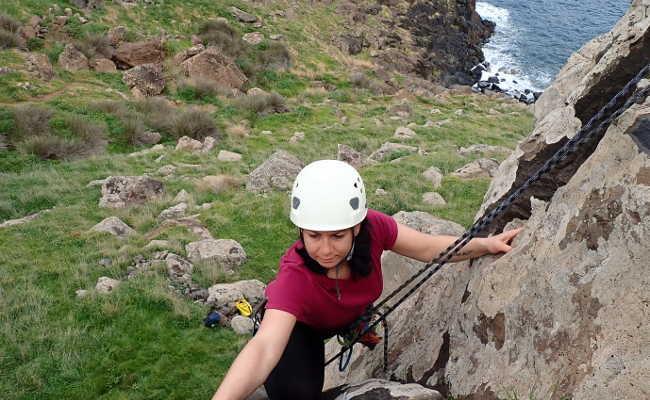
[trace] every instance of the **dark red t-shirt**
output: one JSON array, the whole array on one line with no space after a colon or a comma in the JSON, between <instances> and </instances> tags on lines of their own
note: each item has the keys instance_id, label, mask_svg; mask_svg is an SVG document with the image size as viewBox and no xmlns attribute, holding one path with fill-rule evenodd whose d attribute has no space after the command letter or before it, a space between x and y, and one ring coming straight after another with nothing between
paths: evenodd
<instances>
[{"instance_id":1,"label":"dark red t-shirt","mask_svg":"<svg viewBox=\"0 0 650 400\"><path fill-rule=\"evenodd\" d=\"M367 218L371 243L370 251L372 268L370 275L338 281L341 298L337 299L336 280L323 275L317 274L308 269L303 260L296 250L303 247L302 241L298 241L289 248L280 260L280 268L275 280L269 283L266 289L267 303L266 308L281 310L292 314L300 321L319 331L329 331L347 326L356 320L381 294L383 287L383 279L381 269L381 256L383 251L392 248L397 238L397 224L393 218L375 210L368 210Z\"/></svg>"}]
</instances>

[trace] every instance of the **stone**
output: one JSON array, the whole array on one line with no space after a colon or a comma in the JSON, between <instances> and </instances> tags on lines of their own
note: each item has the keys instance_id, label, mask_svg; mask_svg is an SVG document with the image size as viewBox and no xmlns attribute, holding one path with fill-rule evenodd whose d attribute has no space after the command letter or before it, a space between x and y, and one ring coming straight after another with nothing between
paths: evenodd
<instances>
[{"instance_id":1,"label":"stone","mask_svg":"<svg viewBox=\"0 0 650 400\"><path fill-rule=\"evenodd\" d=\"M291 138L289 139L289 143L295 144L302 141L305 137L305 133L303 132L295 132Z\"/></svg>"},{"instance_id":2,"label":"stone","mask_svg":"<svg viewBox=\"0 0 650 400\"><path fill-rule=\"evenodd\" d=\"M246 42L252 45L256 45L260 43L264 40L264 36L262 33L258 32L250 32L252 33L247 33L243 35L242 39Z\"/></svg>"},{"instance_id":3,"label":"stone","mask_svg":"<svg viewBox=\"0 0 650 400\"><path fill-rule=\"evenodd\" d=\"M154 145L158 143L162 139L162 135L158 132L147 130L137 137L137 141L140 143L147 145Z\"/></svg>"},{"instance_id":4,"label":"stone","mask_svg":"<svg viewBox=\"0 0 650 400\"><path fill-rule=\"evenodd\" d=\"M482 144L476 144L468 147L469 148L462 147L458 150L458 154L462 156L475 155L484 155L482 154L492 153L504 155L510 155L512 150L499 146L493 146Z\"/></svg>"},{"instance_id":5,"label":"stone","mask_svg":"<svg viewBox=\"0 0 650 400\"><path fill-rule=\"evenodd\" d=\"M208 290L209 294L207 303L217 307L225 307L234 308L234 303L239 299L244 298L253 305L261 302L265 297L264 293L266 285L258 280L244 280L231 283L222 283L211 286Z\"/></svg>"},{"instance_id":6,"label":"stone","mask_svg":"<svg viewBox=\"0 0 650 400\"><path fill-rule=\"evenodd\" d=\"M112 259L107 257L105 257L99 260L99 265L106 267L112 265L113 263Z\"/></svg>"},{"instance_id":7,"label":"stone","mask_svg":"<svg viewBox=\"0 0 650 400\"><path fill-rule=\"evenodd\" d=\"M272 34L269 36L271 40L282 40L284 36L281 34Z\"/></svg>"},{"instance_id":8,"label":"stone","mask_svg":"<svg viewBox=\"0 0 650 400\"><path fill-rule=\"evenodd\" d=\"M89 69L89 65L87 57L82 53L72 44L69 43L65 45L64 50L59 56L58 62L61 67L66 70L71 72L75 72L79 70L84 70Z\"/></svg>"},{"instance_id":9,"label":"stone","mask_svg":"<svg viewBox=\"0 0 650 400\"><path fill-rule=\"evenodd\" d=\"M220 161L229 162L236 162L241 161L242 157L242 155L241 154L228 151L224 150L220 150L216 158Z\"/></svg>"},{"instance_id":10,"label":"stone","mask_svg":"<svg viewBox=\"0 0 650 400\"><path fill-rule=\"evenodd\" d=\"M428 388L416 383L409 383L405 384L398 382L394 382L382 379L370 379L354 384L345 384L329 391L322 398L333 400L389 400L393 399L398 400L406 399L415 400L444 400L444 398L438 391Z\"/></svg>"},{"instance_id":11,"label":"stone","mask_svg":"<svg viewBox=\"0 0 650 400\"><path fill-rule=\"evenodd\" d=\"M165 146L161 144L157 144L151 148L132 153L129 154L129 157L135 157L144 155L164 150Z\"/></svg>"},{"instance_id":12,"label":"stone","mask_svg":"<svg viewBox=\"0 0 650 400\"><path fill-rule=\"evenodd\" d=\"M441 170L435 167L431 167L422 173L422 175L426 180L432 184L434 189L436 189L440 187L442 182L443 176Z\"/></svg>"},{"instance_id":13,"label":"stone","mask_svg":"<svg viewBox=\"0 0 650 400\"><path fill-rule=\"evenodd\" d=\"M245 93L249 96L268 95L268 92L267 92L262 89L255 87L254 87L250 89Z\"/></svg>"},{"instance_id":14,"label":"stone","mask_svg":"<svg viewBox=\"0 0 650 400\"><path fill-rule=\"evenodd\" d=\"M224 269L224 272L230 273L235 272L235 269L247 261L246 253L239 243L231 239L206 239L197 242L193 242L186 245L186 251L190 259L194 261L207 261L215 263Z\"/></svg>"},{"instance_id":15,"label":"stone","mask_svg":"<svg viewBox=\"0 0 650 400\"><path fill-rule=\"evenodd\" d=\"M247 335L252 334L254 325L252 319L241 315L237 315L232 318L230 323L233 330L237 333L241 335Z\"/></svg>"},{"instance_id":16,"label":"stone","mask_svg":"<svg viewBox=\"0 0 650 400\"><path fill-rule=\"evenodd\" d=\"M203 148L203 143L197 140L191 138L187 136L182 136L178 141L175 150L192 151L192 152L199 151Z\"/></svg>"},{"instance_id":17,"label":"stone","mask_svg":"<svg viewBox=\"0 0 650 400\"><path fill-rule=\"evenodd\" d=\"M56 25L63 26L67 24L69 17L67 16L59 16L55 18L54 17L53 24Z\"/></svg>"},{"instance_id":18,"label":"stone","mask_svg":"<svg viewBox=\"0 0 650 400\"><path fill-rule=\"evenodd\" d=\"M162 93L165 87L165 81L163 73L163 68L162 64L142 64L132 68L124 72L122 80L130 89L135 89L144 96L156 96Z\"/></svg>"},{"instance_id":19,"label":"stone","mask_svg":"<svg viewBox=\"0 0 650 400\"><path fill-rule=\"evenodd\" d=\"M115 52L114 59L117 65L122 69L126 69L145 64L160 64L164 59L163 43L159 40L151 40L153 41L137 42L126 42L119 45Z\"/></svg>"},{"instance_id":20,"label":"stone","mask_svg":"<svg viewBox=\"0 0 650 400\"><path fill-rule=\"evenodd\" d=\"M204 203L197 207L200 209L203 210L208 210L214 207L214 203Z\"/></svg>"},{"instance_id":21,"label":"stone","mask_svg":"<svg viewBox=\"0 0 650 400\"><path fill-rule=\"evenodd\" d=\"M433 108L430 110L430 114L434 115L436 114L440 114L441 112L441 110L437 108Z\"/></svg>"},{"instance_id":22,"label":"stone","mask_svg":"<svg viewBox=\"0 0 650 400\"><path fill-rule=\"evenodd\" d=\"M106 58L94 58L89 61L90 68L98 72L109 73L116 72L117 68L114 62Z\"/></svg>"},{"instance_id":23,"label":"stone","mask_svg":"<svg viewBox=\"0 0 650 400\"><path fill-rule=\"evenodd\" d=\"M264 130L260 132L262 135L271 135L273 132L269 130Z\"/></svg>"},{"instance_id":24,"label":"stone","mask_svg":"<svg viewBox=\"0 0 650 400\"><path fill-rule=\"evenodd\" d=\"M75 293L77 298L82 298L87 296L91 293L90 292L89 290L79 289L80 290L76 290Z\"/></svg>"},{"instance_id":25,"label":"stone","mask_svg":"<svg viewBox=\"0 0 650 400\"><path fill-rule=\"evenodd\" d=\"M182 202L189 202L191 198L191 197L188 192L183 189L175 196L175 197L173 201L177 203Z\"/></svg>"},{"instance_id":26,"label":"stone","mask_svg":"<svg viewBox=\"0 0 650 400\"><path fill-rule=\"evenodd\" d=\"M201 189L208 189L217 192L223 191L234 187L239 185L240 183L238 179L234 177L227 175L217 175L215 176L206 176L202 178L197 182L197 186Z\"/></svg>"},{"instance_id":27,"label":"stone","mask_svg":"<svg viewBox=\"0 0 650 400\"><path fill-rule=\"evenodd\" d=\"M397 127L393 136L394 137L400 139L408 139L412 138L416 136L416 133L411 129L407 127Z\"/></svg>"},{"instance_id":28,"label":"stone","mask_svg":"<svg viewBox=\"0 0 650 400\"><path fill-rule=\"evenodd\" d=\"M367 161L362 154L358 152L351 147L347 145L343 144L338 144L337 160L346 162L352 166L356 169L358 169L366 165Z\"/></svg>"},{"instance_id":29,"label":"stone","mask_svg":"<svg viewBox=\"0 0 650 400\"><path fill-rule=\"evenodd\" d=\"M198 219L198 214L176 219L167 219L162 221L159 226L146 233L144 236L147 240L157 236L169 228L178 226L186 228L189 232L202 238L203 239L213 239L212 235L205 225Z\"/></svg>"},{"instance_id":30,"label":"stone","mask_svg":"<svg viewBox=\"0 0 650 400\"><path fill-rule=\"evenodd\" d=\"M240 21L248 23L252 23L257 22L258 18L254 15L253 15L235 7L230 7L229 10L232 14L234 16L240 20Z\"/></svg>"},{"instance_id":31,"label":"stone","mask_svg":"<svg viewBox=\"0 0 650 400\"><path fill-rule=\"evenodd\" d=\"M170 242L166 240L152 240L143 248L148 249L159 249L170 248L171 246Z\"/></svg>"},{"instance_id":32,"label":"stone","mask_svg":"<svg viewBox=\"0 0 650 400\"><path fill-rule=\"evenodd\" d=\"M369 159L380 162L385 161L392 155L396 153L414 153L418 151L417 147L394 143L386 142L377 150L370 155Z\"/></svg>"},{"instance_id":33,"label":"stone","mask_svg":"<svg viewBox=\"0 0 650 400\"><path fill-rule=\"evenodd\" d=\"M491 178L496 174L499 167L499 163L493 159L482 158L468 164L449 174L464 179Z\"/></svg>"},{"instance_id":34,"label":"stone","mask_svg":"<svg viewBox=\"0 0 650 400\"><path fill-rule=\"evenodd\" d=\"M193 270L194 266L191 262L175 254L168 254L165 259L168 275L172 281L190 283Z\"/></svg>"},{"instance_id":35,"label":"stone","mask_svg":"<svg viewBox=\"0 0 650 400\"><path fill-rule=\"evenodd\" d=\"M289 152L283 150L279 150L274 153L268 159L249 174L246 190L254 192L263 192L273 190L289 190L299 172L304 166L303 162Z\"/></svg>"},{"instance_id":36,"label":"stone","mask_svg":"<svg viewBox=\"0 0 650 400\"><path fill-rule=\"evenodd\" d=\"M465 114L465 110L463 109L459 109L454 112L455 115L460 116Z\"/></svg>"},{"instance_id":37,"label":"stone","mask_svg":"<svg viewBox=\"0 0 650 400\"><path fill-rule=\"evenodd\" d=\"M427 192L422 195L422 202L429 205L436 206L443 206L447 204L447 203L444 199L439 193L435 192Z\"/></svg>"},{"instance_id":38,"label":"stone","mask_svg":"<svg viewBox=\"0 0 650 400\"><path fill-rule=\"evenodd\" d=\"M112 176L107 178L102 185L101 192L102 196L99 202L99 207L118 208L125 208L134 204L138 204L159 198L164 192L164 183L145 176Z\"/></svg>"},{"instance_id":39,"label":"stone","mask_svg":"<svg viewBox=\"0 0 650 400\"><path fill-rule=\"evenodd\" d=\"M94 180L89 182L86 186L86 187L99 186L103 185L105 183L106 179L101 179L103 180Z\"/></svg>"},{"instance_id":40,"label":"stone","mask_svg":"<svg viewBox=\"0 0 650 400\"><path fill-rule=\"evenodd\" d=\"M238 66L217 47L208 47L207 49L181 63L181 68L186 75L192 78L209 80L217 83L224 88L241 89L248 80Z\"/></svg>"},{"instance_id":41,"label":"stone","mask_svg":"<svg viewBox=\"0 0 650 400\"><path fill-rule=\"evenodd\" d=\"M198 43L187 49L182 51L175 55L173 59L176 64L179 64L188 59L200 53L205 50L205 45Z\"/></svg>"},{"instance_id":42,"label":"stone","mask_svg":"<svg viewBox=\"0 0 650 400\"><path fill-rule=\"evenodd\" d=\"M157 171L157 173L164 175L169 175L174 173L177 168L175 166L171 165L167 165L160 167Z\"/></svg>"},{"instance_id":43,"label":"stone","mask_svg":"<svg viewBox=\"0 0 650 400\"><path fill-rule=\"evenodd\" d=\"M118 237L123 238L132 235L137 232L134 230L117 217L113 216L105 219L91 228L90 231L93 232L105 232Z\"/></svg>"},{"instance_id":44,"label":"stone","mask_svg":"<svg viewBox=\"0 0 650 400\"><path fill-rule=\"evenodd\" d=\"M384 196L388 195L388 192L381 188L379 188L375 190L375 195L378 196Z\"/></svg>"},{"instance_id":45,"label":"stone","mask_svg":"<svg viewBox=\"0 0 650 400\"><path fill-rule=\"evenodd\" d=\"M215 148L217 143L216 138L215 138L211 136L208 136L204 138L204 142L202 144L200 151L204 153L207 153L211 151Z\"/></svg>"},{"instance_id":46,"label":"stone","mask_svg":"<svg viewBox=\"0 0 650 400\"><path fill-rule=\"evenodd\" d=\"M27 216L22 218L7 220L1 223L0 224L0 228L8 227L23 224L29 222L30 222L41 216L41 215L50 210L46 210L44 211L38 212Z\"/></svg>"},{"instance_id":47,"label":"stone","mask_svg":"<svg viewBox=\"0 0 650 400\"><path fill-rule=\"evenodd\" d=\"M166 209L162 211L159 215L157 219L159 220L172 219L177 219L185 216L188 206L186 203L180 203L176 205Z\"/></svg>"},{"instance_id":48,"label":"stone","mask_svg":"<svg viewBox=\"0 0 650 400\"><path fill-rule=\"evenodd\" d=\"M107 277L99 277L95 289L99 293L106 294L111 292L117 288L120 285L121 281L117 280Z\"/></svg>"},{"instance_id":49,"label":"stone","mask_svg":"<svg viewBox=\"0 0 650 400\"><path fill-rule=\"evenodd\" d=\"M47 81L51 80L54 76L54 72L51 64L47 55L40 53L29 53L25 58L27 66L27 70L33 73L40 78Z\"/></svg>"}]
</instances>

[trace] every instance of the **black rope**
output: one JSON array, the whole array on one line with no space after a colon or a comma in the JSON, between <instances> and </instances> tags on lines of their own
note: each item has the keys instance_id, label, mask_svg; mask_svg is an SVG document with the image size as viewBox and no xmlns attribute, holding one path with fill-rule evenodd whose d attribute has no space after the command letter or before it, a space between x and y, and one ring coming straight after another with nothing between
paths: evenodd
<instances>
[{"instance_id":1,"label":"black rope","mask_svg":"<svg viewBox=\"0 0 650 400\"><path fill-rule=\"evenodd\" d=\"M337 354L325 363L325 367L339 357L349 348L359 341L363 334L376 326L417 290L449 261L473 238L487 227L527 189L542 176L564 160L582 144L602 133L607 129L613 120L617 118L633 104L639 102L650 93L650 86L643 88L626 100L624 104L612 112L613 108L625 97L631 94L633 89L650 69L650 63L638 72L636 76L604 106L585 125L536 172L521 186L488 214L483 216L468 230L437 257L428 263L374 307L370 312L380 315L378 319L371 323ZM384 314L376 311L437 263L430 271L392 306L387 306ZM384 370L386 370L387 355L384 359ZM612 111L609 117L604 116Z\"/></svg>"}]
</instances>

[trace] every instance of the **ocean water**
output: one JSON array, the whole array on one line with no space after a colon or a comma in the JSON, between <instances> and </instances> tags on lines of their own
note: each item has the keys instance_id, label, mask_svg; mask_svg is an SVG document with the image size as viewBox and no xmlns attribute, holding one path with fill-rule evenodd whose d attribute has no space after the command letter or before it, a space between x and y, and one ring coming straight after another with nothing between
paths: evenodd
<instances>
[{"instance_id":1,"label":"ocean water","mask_svg":"<svg viewBox=\"0 0 650 400\"><path fill-rule=\"evenodd\" d=\"M482 49L491 69L484 73L484 77L494 75L497 71L503 81L501 86L507 89L525 89L542 90L548 86L571 54L593 38L609 31L626 12L630 6L631 0L489 0L477 2L477 11L483 18L496 22L496 32Z\"/></svg>"}]
</instances>

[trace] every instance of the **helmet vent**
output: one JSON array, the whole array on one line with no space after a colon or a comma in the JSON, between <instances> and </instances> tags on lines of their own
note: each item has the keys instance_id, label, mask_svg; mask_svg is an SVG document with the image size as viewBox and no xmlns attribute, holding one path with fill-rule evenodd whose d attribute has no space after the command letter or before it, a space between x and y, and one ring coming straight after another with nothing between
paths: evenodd
<instances>
[{"instance_id":1,"label":"helmet vent","mask_svg":"<svg viewBox=\"0 0 650 400\"><path fill-rule=\"evenodd\" d=\"M358 188L358 185L355 181L354 186L356 188Z\"/></svg>"},{"instance_id":2,"label":"helmet vent","mask_svg":"<svg viewBox=\"0 0 650 400\"><path fill-rule=\"evenodd\" d=\"M293 209L298 209L298 208L300 204L300 200L299 198L294 196L292 199L292 205Z\"/></svg>"},{"instance_id":3,"label":"helmet vent","mask_svg":"<svg viewBox=\"0 0 650 400\"><path fill-rule=\"evenodd\" d=\"M359 207L359 198L357 197L353 197L355 198L350 199L349 203L354 210L357 210Z\"/></svg>"}]
</instances>

